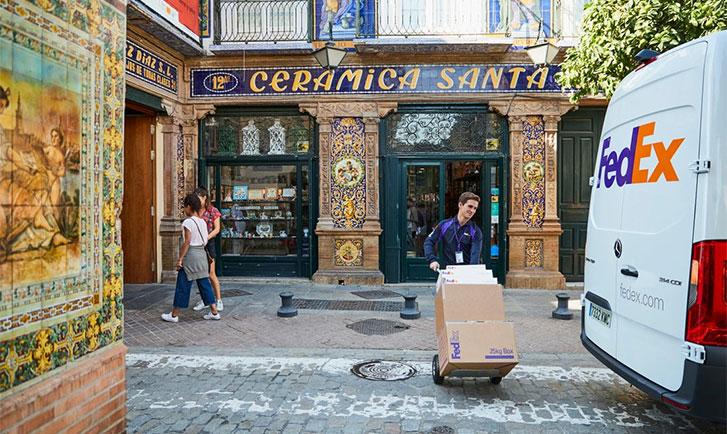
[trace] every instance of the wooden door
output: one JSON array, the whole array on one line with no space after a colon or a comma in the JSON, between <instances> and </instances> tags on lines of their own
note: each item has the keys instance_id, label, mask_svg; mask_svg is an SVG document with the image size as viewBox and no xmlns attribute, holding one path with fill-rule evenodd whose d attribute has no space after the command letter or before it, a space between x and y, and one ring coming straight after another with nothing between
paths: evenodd
<instances>
[{"instance_id":1,"label":"wooden door","mask_svg":"<svg viewBox=\"0 0 727 434\"><path fill-rule=\"evenodd\" d=\"M154 175L152 155L153 143L152 125L154 120L153 116L127 116L125 120L124 163L124 196L121 217L123 258L124 262L124 283L150 283L156 281L155 268L156 247L155 242L155 222L153 214L154 196Z\"/></svg>"},{"instance_id":2,"label":"wooden door","mask_svg":"<svg viewBox=\"0 0 727 434\"><path fill-rule=\"evenodd\" d=\"M563 116L559 125L558 168L558 210L563 232L560 238L559 264L561 272L568 281L583 282L584 274L585 245L591 187L589 185L589 178L593 175L605 110L600 108L582 108Z\"/></svg>"}]
</instances>

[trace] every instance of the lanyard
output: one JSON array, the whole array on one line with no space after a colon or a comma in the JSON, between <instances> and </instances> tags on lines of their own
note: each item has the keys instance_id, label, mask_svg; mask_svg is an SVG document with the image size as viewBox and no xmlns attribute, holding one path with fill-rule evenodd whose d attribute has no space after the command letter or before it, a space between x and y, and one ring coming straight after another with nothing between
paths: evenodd
<instances>
[{"instance_id":1,"label":"lanyard","mask_svg":"<svg viewBox=\"0 0 727 434\"><path fill-rule=\"evenodd\" d=\"M457 242L457 251L460 252L461 250L461 241L464 236L464 231L463 229L463 234L460 236L458 236L458 230L459 226L460 226L458 221L455 216L454 223L457 223L456 224L454 228L455 235L455 239ZM464 226L466 227L469 223L469 222Z\"/></svg>"}]
</instances>

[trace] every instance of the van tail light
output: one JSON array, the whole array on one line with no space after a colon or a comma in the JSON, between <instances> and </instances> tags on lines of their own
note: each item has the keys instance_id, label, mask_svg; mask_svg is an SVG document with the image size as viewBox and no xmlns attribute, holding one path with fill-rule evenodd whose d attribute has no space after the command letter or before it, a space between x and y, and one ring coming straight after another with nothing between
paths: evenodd
<instances>
[{"instance_id":1,"label":"van tail light","mask_svg":"<svg viewBox=\"0 0 727 434\"><path fill-rule=\"evenodd\" d=\"M693 248L688 305L686 340L697 344L721 346L727 346L727 240L725 241L705 241L694 244Z\"/></svg>"}]
</instances>

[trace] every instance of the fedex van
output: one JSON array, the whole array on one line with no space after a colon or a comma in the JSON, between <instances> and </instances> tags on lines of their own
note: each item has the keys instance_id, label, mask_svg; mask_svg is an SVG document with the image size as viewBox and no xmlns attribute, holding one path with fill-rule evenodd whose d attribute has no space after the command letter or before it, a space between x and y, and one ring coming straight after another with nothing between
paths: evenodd
<instances>
[{"instance_id":1,"label":"fedex van","mask_svg":"<svg viewBox=\"0 0 727 434\"><path fill-rule=\"evenodd\" d=\"M593 177L587 236L581 340L584 346L599 360L641 390L676 409L700 417L726 422L727 404L727 30L686 43L663 54L651 52L642 59L644 63L621 82L608 107Z\"/></svg>"}]
</instances>

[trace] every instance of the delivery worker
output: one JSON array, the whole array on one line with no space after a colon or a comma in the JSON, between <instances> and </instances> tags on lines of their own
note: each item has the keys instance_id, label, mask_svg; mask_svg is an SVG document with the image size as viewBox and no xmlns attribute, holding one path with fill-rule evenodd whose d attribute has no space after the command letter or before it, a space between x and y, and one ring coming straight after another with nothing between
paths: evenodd
<instances>
[{"instance_id":1,"label":"delivery worker","mask_svg":"<svg viewBox=\"0 0 727 434\"><path fill-rule=\"evenodd\" d=\"M456 217L440 221L426 239L424 243L425 256L431 269L435 271L440 268L444 268L448 265L463 264L478 264L480 259L483 236L479 227L470 220L477 211L480 200L479 196L471 192L465 192L460 195L458 203L459 210ZM434 251L436 245L441 242L441 253L443 264L439 263Z\"/></svg>"}]
</instances>

